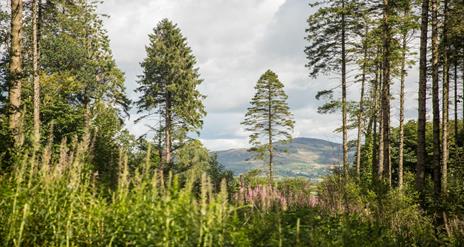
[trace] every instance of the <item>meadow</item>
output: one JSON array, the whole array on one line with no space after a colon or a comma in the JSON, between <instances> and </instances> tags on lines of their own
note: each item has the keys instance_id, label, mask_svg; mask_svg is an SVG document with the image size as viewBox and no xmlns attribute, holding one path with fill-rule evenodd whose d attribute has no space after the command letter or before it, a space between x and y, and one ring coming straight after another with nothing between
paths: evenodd
<instances>
[{"instance_id":1,"label":"meadow","mask_svg":"<svg viewBox=\"0 0 464 247\"><path fill-rule=\"evenodd\" d=\"M98 174L89 169L90 165L84 162L85 152L79 145L72 151L62 148L55 158L46 148L40 163L34 161L33 157L24 156L19 166L0 177L0 238L3 246L341 246L435 246L445 244L459 246L464 236L461 221L451 221L452 236L436 236L430 219L419 207L416 200L397 190L390 190L382 195L367 190L354 181L342 183L342 176L335 173L317 185L302 179L289 179L277 181L272 187L264 178L254 176L237 178L232 181L221 180L218 187L206 173L182 175L164 174L155 168L156 164L146 157L145 162L136 169L131 169L123 152L119 164L117 184L113 189L100 185Z\"/></svg>"}]
</instances>

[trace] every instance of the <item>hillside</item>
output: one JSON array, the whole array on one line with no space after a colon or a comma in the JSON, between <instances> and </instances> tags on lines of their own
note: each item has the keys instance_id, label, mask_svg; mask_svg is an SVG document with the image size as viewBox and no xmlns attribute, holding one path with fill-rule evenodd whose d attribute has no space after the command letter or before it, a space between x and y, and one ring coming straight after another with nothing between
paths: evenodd
<instances>
[{"instance_id":1,"label":"hillside","mask_svg":"<svg viewBox=\"0 0 464 247\"><path fill-rule=\"evenodd\" d=\"M305 177L314 180L318 180L336 166L341 157L341 144L331 142L319 139L311 138L300 138L293 139L292 143L284 144L280 143L276 145L276 151L274 167L274 172L277 177ZM235 175L239 175L253 169L267 169L262 160L253 159L254 154L244 149L233 149L215 152L220 163L227 169L233 171Z\"/></svg>"}]
</instances>

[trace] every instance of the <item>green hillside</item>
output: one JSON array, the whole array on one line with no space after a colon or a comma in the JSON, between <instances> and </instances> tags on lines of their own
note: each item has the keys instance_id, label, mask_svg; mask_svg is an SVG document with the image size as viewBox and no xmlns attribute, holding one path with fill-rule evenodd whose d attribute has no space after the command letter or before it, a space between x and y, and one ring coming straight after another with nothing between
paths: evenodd
<instances>
[{"instance_id":1,"label":"green hillside","mask_svg":"<svg viewBox=\"0 0 464 247\"><path fill-rule=\"evenodd\" d=\"M319 139L311 138L295 138L291 143L285 144L281 143L276 145L275 149L276 151L275 164L274 162L275 173L277 177L305 177L314 180L318 180L325 175L338 164L341 157L341 144L331 142ZM260 169L266 171L263 161L254 158L255 154L243 148L241 149L233 149L215 152L220 163L227 169L233 171L235 175L239 175L248 171L255 169Z\"/></svg>"}]
</instances>

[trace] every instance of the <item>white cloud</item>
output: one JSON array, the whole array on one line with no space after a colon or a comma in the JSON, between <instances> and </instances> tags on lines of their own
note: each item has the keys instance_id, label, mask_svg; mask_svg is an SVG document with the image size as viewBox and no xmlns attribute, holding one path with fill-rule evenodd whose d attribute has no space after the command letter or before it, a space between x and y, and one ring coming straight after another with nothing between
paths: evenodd
<instances>
[{"instance_id":1,"label":"white cloud","mask_svg":"<svg viewBox=\"0 0 464 247\"><path fill-rule=\"evenodd\" d=\"M233 139L229 138L225 139L201 139L200 137L201 142L210 150L216 151L219 150L223 150L239 148L243 148L247 146L248 144L246 139Z\"/></svg>"}]
</instances>

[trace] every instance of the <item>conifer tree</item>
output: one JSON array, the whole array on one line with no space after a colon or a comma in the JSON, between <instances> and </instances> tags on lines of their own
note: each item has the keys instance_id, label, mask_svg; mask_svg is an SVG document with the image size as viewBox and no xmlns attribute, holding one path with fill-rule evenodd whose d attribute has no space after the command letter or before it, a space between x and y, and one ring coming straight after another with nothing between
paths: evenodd
<instances>
[{"instance_id":1,"label":"conifer tree","mask_svg":"<svg viewBox=\"0 0 464 247\"><path fill-rule=\"evenodd\" d=\"M369 121L366 133L366 144L368 145L367 156L368 157L367 164L371 166L371 173L373 178L377 178L377 171L379 167L378 160L378 125L380 105L379 106L380 96L380 89L381 79L379 55L379 44L378 38L377 29L375 29L370 33L369 42L374 42L372 54L371 70L375 77L371 80L368 101L369 99Z\"/></svg>"},{"instance_id":2,"label":"conifer tree","mask_svg":"<svg viewBox=\"0 0 464 247\"><path fill-rule=\"evenodd\" d=\"M378 162L383 162L384 173L386 173L387 182L391 187L391 161L390 154L391 156L390 135L390 100L391 96L390 94L391 72L392 36L391 23L392 5L389 0L383 0L383 20L382 24L383 36L383 73L382 96L381 98L382 118L383 161L381 160Z\"/></svg>"},{"instance_id":3,"label":"conifer tree","mask_svg":"<svg viewBox=\"0 0 464 247\"><path fill-rule=\"evenodd\" d=\"M401 44L401 58L400 81L400 99L399 128L399 134L398 175L398 186L400 189L403 187L404 159L404 115L405 87L405 82L407 74L406 67L408 62L407 59L407 54L409 50L408 43L408 39L411 32L415 27L414 17L411 12L412 4L410 0L407 0L403 2L400 28Z\"/></svg>"},{"instance_id":4,"label":"conifer tree","mask_svg":"<svg viewBox=\"0 0 464 247\"><path fill-rule=\"evenodd\" d=\"M314 6L319 6L319 10L308 18L308 27L306 30L307 34L306 39L310 44L304 49L309 62L306 66L310 71L310 76L317 77L318 75L333 72L341 72L341 101L342 123L343 151L343 166L345 176L348 176L348 130L347 87L347 65L351 60L348 54L351 49L349 46L355 35L357 20L355 13L356 3L351 0L338 0L336 1L321 1L311 5Z\"/></svg>"},{"instance_id":5,"label":"conifer tree","mask_svg":"<svg viewBox=\"0 0 464 247\"><path fill-rule=\"evenodd\" d=\"M206 114L202 100L205 97L199 92L197 88L202 81L196 67L196 60L190 47L188 47L186 38L182 34L178 26L167 19L163 19L154 29L152 34L149 35L149 44L146 48L147 56L141 64L144 73L140 76L139 85L136 91L142 94L141 98L136 102L139 108L139 112L146 112L140 119L155 115L160 115L164 122L160 127L164 133L164 148L162 164L170 164L174 145L181 143L186 137L187 133L194 131L198 131L202 126L202 117Z\"/></svg>"},{"instance_id":6,"label":"conifer tree","mask_svg":"<svg viewBox=\"0 0 464 247\"><path fill-rule=\"evenodd\" d=\"M429 12L429 1L422 1L421 12L421 32L420 36L419 69L419 78L418 101L418 111L417 152L416 175L416 188L422 196L424 187L425 179L426 153L426 112L427 80L427 44L428 34Z\"/></svg>"},{"instance_id":7,"label":"conifer tree","mask_svg":"<svg viewBox=\"0 0 464 247\"><path fill-rule=\"evenodd\" d=\"M446 23L447 38L449 46L449 66L454 68L452 72L453 84L454 122L455 120L454 129L454 142L457 147L461 147L464 143L464 123L460 123L459 117L462 113L463 122L464 121L464 100L462 100L464 96L464 42L464 26L462 21L462 17L464 14L464 2L460 0L452 0L447 4L449 5ZM457 158L459 155L459 151L455 147L454 154ZM463 86L460 92L460 84ZM459 103L459 101L463 103L461 106ZM462 106L461 113L460 115L459 112ZM459 126L463 126L462 130Z\"/></svg>"},{"instance_id":8,"label":"conifer tree","mask_svg":"<svg viewBox=\"0 0 464 247\"><path fill-rule=\"evenodd\" d=\"M269 182L272 185L273 175L273 144L278 141L289 141L291 138L291 133L294 127L294 122L287 103L287 96L284 90L284 86L273 71L267 70L259 79L255 87L256 93L250 102L251 106L249 107L242 124L246 126L246 131L251 132L249 139L250 144L253 146L252 150L257 151L259 158L264 159L266 156L268 160Z\"/></svg>"},{"instance_id":9,"label":"conifer tree","mask_svg":"<svg viewBox=\"0 0 464 247\"><path fill-rule=\"evenodd\" d=\"M433 129L433 151L432 176L434 183L434 188L435 195L438 199L441 191L441 152L440 129L440 114L439 91L439 58L440 54L439 47L439 31L438 24L439 26L438 13L438 0L431 0L432 40L431 46L432 50L432 93Z\"/></svg>"},{"instance_id":10,"label":"conifer tree","mask_svg":"<svg viewBox=\"0 0 464 247\"><path fill-rule=\"evenodd\" d=\"M362 154L362 135L364 131L364 127L365 107L365 94L366 82L368 78L368 69L370 56L369 52L370 44L369 35L371 22L369 18L369 12L366 7L361 10L362 20L361 25L363 25L363 33L361 37L362 43L360 47L359 46L359 51L362 55L358 62L361 72L360 78L361 88L359 104L357 118L357 129L356 152L356 174L359 179L361 174Z\"/></svg>"},{"instance_id":11,"label":"conifer tree","mask_svg":"<svg viewBox=\"0 0 464 247\"><path fill-rule=\"evenodd\" d=\"M447 186L447 179L449 152L449 135L448 131L449 127L449 73L450 68L449 63L449 55L450 57L449 48L448 37L449 25L448 21L449 21L449 0L444 0L443 17L443 35L442 45L443 53L442 57L443 61L443 73L442 104L442 109L443 113L442 118L442 151L441 174L441 192L446 194Z\"/></svg>"}]
</instances>

